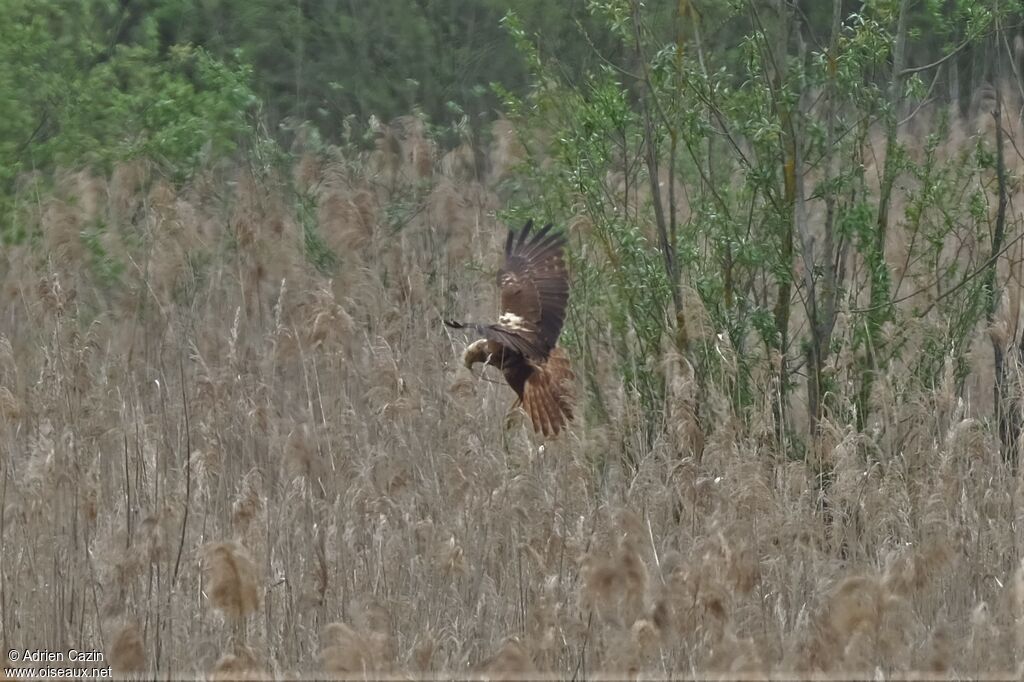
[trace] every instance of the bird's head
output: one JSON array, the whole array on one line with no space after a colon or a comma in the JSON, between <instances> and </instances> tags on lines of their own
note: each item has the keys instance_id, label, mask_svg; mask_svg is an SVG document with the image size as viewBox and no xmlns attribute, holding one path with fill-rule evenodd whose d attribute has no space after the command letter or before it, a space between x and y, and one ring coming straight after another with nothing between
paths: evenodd
<instances>
[{"instance_id":1,"label":"bird's head","mask_svg":"<svg viewBox=\"0 0 1024 682\"><path fill-rule=\"evenodd\" d=\"M480 339L467 346L463 355L463 360L466 367L471 370L475 364L487 362L486 339Z\"/></svg>"}]
</instances>

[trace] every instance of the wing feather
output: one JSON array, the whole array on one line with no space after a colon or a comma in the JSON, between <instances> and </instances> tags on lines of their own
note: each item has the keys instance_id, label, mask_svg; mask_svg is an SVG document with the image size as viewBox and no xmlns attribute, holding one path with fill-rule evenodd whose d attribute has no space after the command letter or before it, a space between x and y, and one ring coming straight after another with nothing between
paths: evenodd
<instances>
[{"instance_id":1,"label":"wing feather","mask_svg":"<svg viewBox=\"0 0 1024 682\"><path fill-rule=\"evenodd\" d=\"M532 220L526 223L518 235L510 230L506 242L505 264L498 274L502 315L510 315L516 322L517 329L507 331L529 337L530 344L546 355L555 345L564 323L569 292L568 275L564 262L563 252L566 241L563 233L550 234L554 226L549 223L531 236Z\"/></svg>"}]
</instances>

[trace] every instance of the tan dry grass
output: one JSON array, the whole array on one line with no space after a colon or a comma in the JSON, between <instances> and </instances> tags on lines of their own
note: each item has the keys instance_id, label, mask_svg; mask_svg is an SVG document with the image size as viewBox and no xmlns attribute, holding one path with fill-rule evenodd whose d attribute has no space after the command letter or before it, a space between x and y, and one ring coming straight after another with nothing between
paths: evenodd
<instances>
[{"instance_id":1,"label":"tan dry grass","mask_svg":"<svg viewBox=\"0 0 1024 682\"><path fill-rule=\"evenodd\" d=\"M383 169L353 179L347 169L300 158L298 173L316 196L321 235L342 261L333 280L307 266L284 183L243 173L175 190L141 166L118 169L110 180L74 175L38 216L48 235L42 251L12 250L4 255L0 361L2 642L9 647L102 649L116 669L229 679L409 675L504 678L627 675L655 678L704 676L1001 675L1021 670L1024 577L1019 551L1023 480L1000 462L992 429L955 394L950 367L933 392L904 390L896 373L878 387L882 409L869 435L825 419L817 452L807 464L782 458L769 445L770 407L735 415L723 390L735 351L720 341L725 374L709 381L703 424L696 420L691 369L670 357L673 427L647 440L636 433L635 404L610 371L596 375L608 399L608 424L579 423L544 449L522 420L505 429L509 389L466 373L458 361L462 337L447 335L437 318L454 308L482 320L495 305L490 281L467 265L494 268L502 237L494 187L463 179L453 156L437 178L423 160L436 157L412 118L386 128L375 162ZM116 297L96 284L72 232L89 215L106 216L112 253L129 261ZM382 222L395 184L429 182L421 210L395 235ZM501 129L491 172L501 175L516 156L510 130ZM693 338L718 338L698 308L690 320ZM621 460L624 442L640 453L630 467ZM828 487L818 477L820 461L834 470Z\"/></svg>"}]
</instances>

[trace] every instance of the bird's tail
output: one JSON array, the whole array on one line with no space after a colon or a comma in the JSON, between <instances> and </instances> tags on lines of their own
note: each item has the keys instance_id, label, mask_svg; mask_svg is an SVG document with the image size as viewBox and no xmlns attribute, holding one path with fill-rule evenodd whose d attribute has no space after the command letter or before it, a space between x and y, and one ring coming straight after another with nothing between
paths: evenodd
<instances>
[{"instance_id":1,"label":"bird's tail","mask_svg":"<svg viewBox=\"0 0 1024 682\"><path fill-rule=\"evenodd\" d=\"M573 398L572 384L574 377L568 358L560 347L555 347L546 361L535 366L535 370L527 379L523 392L522 400L523 408L530 417L535 431L542 433L546 436L557 436L567 423L573 419Z\"/></svg>"}]
</instances>

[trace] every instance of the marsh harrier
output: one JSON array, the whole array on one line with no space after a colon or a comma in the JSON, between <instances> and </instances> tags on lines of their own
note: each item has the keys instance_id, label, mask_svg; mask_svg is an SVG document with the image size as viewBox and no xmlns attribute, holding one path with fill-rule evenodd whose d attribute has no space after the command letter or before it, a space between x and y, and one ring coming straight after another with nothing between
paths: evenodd
<instances>
[{"instance_id":1,"label":"marsh harrier","mask_svg":"<svg viewBox=\"0 0 1024 682\"><path fill-rule=\"evenodd\" d=\"M472 329L484 337L469 344L463 355L464 364L471 370L477 362L493 366L501 370L507 382L518 397L511 410L521 405L530 417L534 430L548 436L557 435L573 417L571 387L573 376L567 356L556 344L564 322L569 293L568 274L563 260L564 234L551 232L551 223L531 235L532 219L517 233L509 229L505 250L505 261L497 276L501 311L496 324L481 324L444 321L448 327Z\"/></svg>"}]
</instances>

